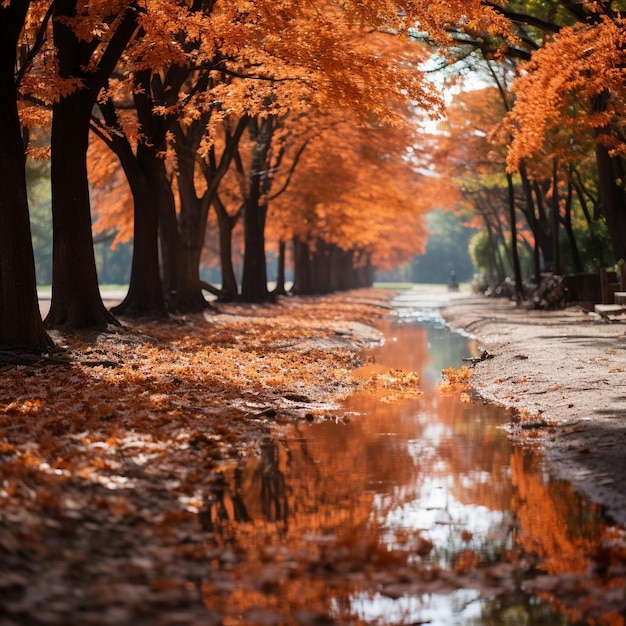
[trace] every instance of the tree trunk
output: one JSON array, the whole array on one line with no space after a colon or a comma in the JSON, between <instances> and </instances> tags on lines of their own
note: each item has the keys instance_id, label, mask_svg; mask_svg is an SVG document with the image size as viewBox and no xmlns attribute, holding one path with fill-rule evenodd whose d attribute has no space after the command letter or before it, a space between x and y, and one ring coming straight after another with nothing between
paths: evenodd
<instances>
[{"instance_id":1,"label":"tree trunk","mask_svg":"<svg viewBox=\"0 0 626 626\"><path fill-rule=\"evenodd\" d=\"M214 205L218 219L220 267L222 279L221 293L220 300L229 301L235 300L238 296L238 284L233 265L232 246L232 241L233 231L239 216L230 216L218 196L214 197Z\"/></svg>"},{"instance_id":2,"label":"tree trunk","mask_svg":"<svg viewBox=\"0 0 626 626\"><path fill-rule=\"evenodd\" d=\"M202 195L198 196L195 185L197 169L196 150L203 135L190 132L186 135L180 126L174 126L177 141L178 169L178 185L180 201L180 213L178 221L180 249L179 254L181 274L178 278L177 311L198 311L211 306L203 297L199 272L208 216L211 205L219 203L217 192L221 181L228 170L237 151L238 143L248 124L249 120L247 116L242 116L232 131L227 133L226 143L218 164L214 152L202 169L208 186ZM229 263L232 270L232 261L230 257L228 262L222 267L228 290L236 297L237 292L236 279L229 273ZM220 231L223 226L232 231L236 221L231 224L229 216L227 221L220 221ZM230 256L230 232L228 233L229 241L221 241L227 248L224 253Z\"/></svg>"},{"instance_id":3,"label":"tree trunk","mask_svg":"<svg viewBox=\"0 0 626 626\"><path fill-rule=\"evenodd\" d=\"M571 180L568 185L568 191L565 206L565 214L563 222L570 246L575 273L579 273L583 271L583 265L573 229L572 220L573 185ZM590 229L592 234L593 232L592 227Z\"/></svg>"},{"instance_id":4,"label":"tree trunk","mask_svg":"<svg viewBox=\"0 0 626 626\"><path fill-rule=\"evenodd\" d=\"M244 210L244 258L241 296L244 302L269 302L272 298L267 286L267 275L264 232L267 207L258 203L258 196L247 201Z\"/></svg>"},{"instance_id":5,"label":"tree trunk","mask_svg":"<svg viewBox=\"0 0 626 626\"><path fill-rule=\"evenodd\" d=\"M521 268L519 257L517 234L517 225L515 207L515 200L513 180L511 175L507 173L507 180L509 196L509 219L511 231L511 253L515 284L515 288L516 302L519 304L523 299L523 286Z\"/></svg>"},{"instance_id":6,"label":"tree trunk","mask_svg":"<svg viewBox=\"0 0 626 626\"><path fill-rule=\"evenodd\" d=\"M352 272L352 280L349 288L356 288L371 287L374 282L374 277L375 269L372 265L371 260L371 254L366 251L360 253L357 258L354 253L350 253Z\"/></svg>"},{"instance_id":7,"label":"tree trunk","mask_svg":"<svg viewBox=\"0 0 626 626\"><path fill-rule=\"evenodd\" d=\"M345 260L344 251L334 244L330 244L329 254L328 255L329 271L327 291L330 292L336 292L344 289L344 277Z\"/></svg>"},{"instance_id":8,"label":"tree trunk","mask_svg":"<svg viewBox=\"0 0 626 626\"><path fill-rule=\"evenodd\" d=\"M547 216L544 204L544 195L538 181L534 180L532 184L538 216L536 220L536 235L538 244L542 254L545 271L553 271L554 263L554 252L551 225Z\"/></svg>"},{"instance_id":9,"label":"tree trunk","mask_svg":"<svg viewBox=\"0 0 626 626\"><path fill-rule=\"evenodd\" d=\"M541 263L539 243L539 228L536 217L534 204L531 184L526 172L525 166L522 163L519 170L522 182L522 187L524 191L524 195L526 200L526 210L523 211L528 225L533 235L534 242L533 251L533 265L535 282L538 286L541 282Z\"/></svg>"},{"instance_id":10,"label":"tree trunk","mask_svg":"<svg viewBox=\"0 0 626 626\"><path fill-rule=\"evenodd\" d=\"M602 212L606 220L615 259L626 259L626 199L624 166L621 158L611 156L607 147L598 143L596 147L596 159L599 177L599 185Z\"/></svg>"},{"instance_id":11,"label":"tree trunk","mask_svg":"<svg viewBox=\"0 0 626 626\"><path fill-rule=\"evenodd\" d=\"M114 314L135 317L165 318L167 314L160 275L158 241L159 212L158 207L159 175L159 160L155 147L140 143L137 147L137 168L126 172L133 196L134 206L133 252L129 290L122 303L112 309Z\"/></svg>"},{"instance_id":12,"label":"tree trunk","mask_svg":"<svg viewBox=\"0 0 626 626\"><path fill-rule=\"evenodd\" d=\"M310 271L311 293L314 294L319 294L324 292L325 277L326 269L322 251L324 247L323 242L318 239L316 239L313 246L310 250Z\"/></svg>"},{"instance_id":13,"label":"tree trunk","mask_svg":"<svg viewBox=\"0 0 626 626\"><path fill-rule=\"evenodd\" d=\"M163 288L167 309L172 312L178 310L179 277L181 272L182 258L182 246L179 233L175 202L170 182L167 177L163 163L159 163L159 202L158 206L159 216L159 237L161 257L161 274Z\"/></svg>"},{"instance_id":14,"label":"tree trunk","mask_svg":"<svg viewBox=\"0 0 626 626\"><path fill-rule=\"evenodd\" d=\"M621 259L626 260L626 186L624 162L620 156L611 156L609 149L602 141L602 136L606 134L611 135L611 128L599 128L596 132L596 143L595 150L599 181L599 191L601 210L606 220L615 259ZM605 90L594 98L593 105L594 112L605 112L610 98L609 90Z\"/></svg>"},{"instance_id":15,"label":"tree trunk","mask_svg":"<svg viewBox=\"0 0 626 626\"><path fill-rule=\"evenodd\" d=\"M161 174L161 189L159 206L160 224L160 237L164 291L168 310L176 313L197 312L210 308L210 304L204 297L202 293L203 285L199 276L199 266L202 248L192 249L185 245L182 238L173 195L170 186L162 169Z\"/></svg>"},{"instance_id":16,"label":"tree trunk","mask_svg":"<svg viewBox=\"0 0 626 626\"><path fill-rule=\"evenodd\" d=\"M308 243L301 240L297 237L294 237L293 242L294 268L294 282L290 291L296 295L308 295L312 293L311 278L311 268L310 249Z\"/></svg>"},{"instance_id":17,"label":"tree trunk","mask_svg":"<svg viewBox=\"0 0 626 626\"><path fill-rule=\"evenodd\" d=\"M277 295L286 295L285 283L286 279L286 243L283 239L279 240L278 257L278 261L276 285L274 292Z\"/></svg>"},{"instance_id":18,"label":"tree trunk","mask_svg":"<svg viewBox=\"0 0 626 626\"><path fill-rule=\"evenodd\" d=\"M104 306L99 291L91 227L91 216L86 158L91 108L91 100L83 89L71 94L54 104L51 140L51 167L53 247L52 300L50 310L45 322L48 327L59 328L83 328L90 327L102 329L117 321Z\"/></svg>"},{"instance_id":19,"label":"tree trunk","mask_svg":"<svg viewBox=\"0 0 626 626\"><path fill-rule=\"evenodd\" d=\"M269 190L269 175L266 171L268 167L267 158L271 143L272 134L274 129L272 115L262 121L253 151L249 176L250 186L248 195L245 200L243 211L244 237L244 258L241 297L246 302L264 302L273 299L267 287L267 276L265 246L265 225L267 210L267 205L261 202L261 196Z\"/></svg>"},{"instance_id":20,"label":"tree trunk","mask_svg":"<svg viewBox=\"0 0 626 626\"><path fill-rule=\"evenodd\" d=\"M558 189L558 164L555 158L553 162L552 193L551 228L551 232L553 255L553 273L559 275L563 274L562 266L560 240L560 203Z\"/></svg>"},{"instance_id":21,"label":"tree trunk","mask_svg":"<svg viewBox=\"0 0 626 626\"><path fill-rule=\"evenodd\" d=\"M51 161L53 249L52 304L45 322L49 327L74 328L106 328L108 324L119 324L104 306L99 292L91 227L91 217L86 160L91 113L99 93L136 28L136 11L128 10L99 57L95 69L90 67L99 42L97 37L89 41L78 40L69 23L76 13L76 0L57 0L53 24L53 33L60 76L64 78L75 77L82 81L81 87L54 104L51 140Z\"/></svg>"},{"instance_id":22,"label":"tree trunk","mask_svg":"<svg viewBox=\"0 0 626 626\"><path fill-rule=\"evenodd\" d=\"M55 345L45 331L42 322L37 298L35 270L27 201L24 150L17 107L17 92L14 80L17 40L28 9L29 2L12 2L0 9L0 111L0 212L0 346L39 352L49 351Z\"/></svg>"},{"instance_id":23,"label":"tree trunk","mask_svg":"<svg viewBox=\"0 0 626 626\"><path fill-rule=\"evenodd\" d=\"M180 203L180 211L178 221L181 245L180 256L181 265L179 269L181 273L178 282L178 307L179 312L200 311L209 306L202 293L200 277L200 262L204 245L206 225L211 200L206 196L198 197L195 186L196 161L195 156L195 144L191 143L192 150L184 155L179 152L178 169L178 184ZM177 139L182 142L182 133L178 132Z\"/></svg>"}]
</instances>

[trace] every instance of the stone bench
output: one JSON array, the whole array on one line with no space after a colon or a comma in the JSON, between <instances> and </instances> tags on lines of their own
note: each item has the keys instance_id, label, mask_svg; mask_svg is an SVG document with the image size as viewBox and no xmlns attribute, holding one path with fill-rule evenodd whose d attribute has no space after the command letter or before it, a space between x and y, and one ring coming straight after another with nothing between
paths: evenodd
<instances>
[{"instance_id":1,"label":"stone bench","mask_svg":"<svg viewBox=\"0 0 626 626\"><path fill-rule=\"evenodd\" d=\"M603 318L608 319L609 315L620 315L626 313L626 305L616 304L595 304L594 309L595 313L599 314Z\"/></svg>"}]
</instances>

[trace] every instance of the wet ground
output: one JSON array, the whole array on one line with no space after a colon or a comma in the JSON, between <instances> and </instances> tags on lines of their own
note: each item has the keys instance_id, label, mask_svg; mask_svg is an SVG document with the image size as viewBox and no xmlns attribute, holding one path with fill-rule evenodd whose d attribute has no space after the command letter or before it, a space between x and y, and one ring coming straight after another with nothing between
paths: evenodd
<instances>
[{"instance_id":1,"label":"wet ground","mask_svg":"<svg viewBox=\"0 0 626 626\"><path fill-rule=\"evenodd\" d=\"M516 418L511 411L479 401L462 401L458 394L442 394L438 389L442 367L461 366L463 357L477 354L478 347L467 338L449 333L430 300L408 293L394 301L395 317L384 328L385 344L369 352L364 374L396 368L420 372L423 395L415 400L391 401L381 389L376 396L362 392L350 398L342 409L321 422L284 426L263 444L261 460L250 460L224 469L210 503L201 514L217 554L230 549L231 558L219 560L222 580L205 589L205 604L228 624L528 624L624 624L626 556L624 529L609 524L600 508L574 492L567 482L553 479L532 446L513 446L504 427Z\"/></svg>"},{"instance_id":2,"label":"wet ground","mask_svg":"<svg viewBox=\"0 0 626 626\"><path fill-rule=\"evenodd\" d=\"M447 303L442 311L447 322L477 338L493 358L482 361L474 369L473 382L482 396L494 402L519 409L521 418L543 425L541 444L550 463L551 471L572 482L576 489L603 506L617 524L626 525L626 345L626 316L616 316L608 320L575 304L562 310L535 310L527 302L519 306L504 298L489 298L469 295Z\"/></svg>"},{"instance_id":3,"label":"wet ground","mask_svg":"<svg viewBox=\"0 0 626 626\"><path fill-rule=\"evenodd\" d=\"M76 363L69 368L12 368L4 390L2 468L0 479L0 626L48 625L79 626L194 626L356 624L589 624L624 625L626 554L624 529L610 523L602 508L577 495L568 481L558 480L540 452L547 428L527 428L524 446L512 444L510 424L521 430L529 424L516 412L438 388L442 370L483 349L473 341L446 331L436 308L464 295L412 290L397 297L390 309L388 295L368 290L326 299L288 299L272 307L227 309L220 315L151 328L148 342L137 332L84 344L72 339ZM500 353L476 367L502 368L490 377L510 381L521 400L527 387L520 364L538 368L540 343L503 361ZM559 347L581 346L578 328L547 316ZM620 378L619 349L612 349L594 361L616 385ZM365 323L379 325L386 341L358 358L356 348L375 343L379 336ZM370 390L352 394L338 409L328 398L342 398L355 388ZM497 322L500 335L517 325L505 317ZM352 367L363 361L361 385L351 378ZM466 296L456 319L468 318ZM577 457L594 456L595 451L576 448ZM407 371L421 374L419 389Z\"/></svg>"}]
</instances>

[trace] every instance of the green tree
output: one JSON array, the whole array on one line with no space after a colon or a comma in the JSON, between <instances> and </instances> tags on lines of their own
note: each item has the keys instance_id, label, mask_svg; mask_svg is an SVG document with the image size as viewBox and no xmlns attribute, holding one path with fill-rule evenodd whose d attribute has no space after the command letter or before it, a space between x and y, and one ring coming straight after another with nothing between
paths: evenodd
<instances>
[{"instance_id":1,"label":"green tree","mask_svg":"<svg viewBox=\"0 0 626 626\"><path fill-rule=\"evenodd\" d=\"M412 278L413 282L447 284L451 271L455 271L458 280L462 282L469 281L475 272L475 266L469 251L469 242L476 230L463 225L462 220L452 213L440 210L435 210L427 216L427 226L430 233L426 247L426 254L415 257L412 266Z\"/></svg>"}]
</instances>

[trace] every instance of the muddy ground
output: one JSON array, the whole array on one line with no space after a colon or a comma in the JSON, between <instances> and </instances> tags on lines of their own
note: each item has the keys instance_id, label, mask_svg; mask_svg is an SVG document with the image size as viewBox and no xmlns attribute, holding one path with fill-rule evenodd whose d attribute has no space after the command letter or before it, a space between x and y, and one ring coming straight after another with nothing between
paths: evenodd
<instances>
[{"instance_id":1,"label":"muddy ground","mask_svg":"<svg viewBox=\"0 0 626 626\"><path fill-rule=\"evenodd\" d=\"M505 300L460 294L447 302L442 301L442 314L451 328L464 331L475 337L490 357L476 364L473 379L475 388L482 398L521 410L518 423L512 425L512 434L543 447L555 475L565 478L592 500L605 506L608 515L621 525L626 525L626 316L606 320L577 306L555 311L539 311Z\"/></svg>"}]
</instances>

